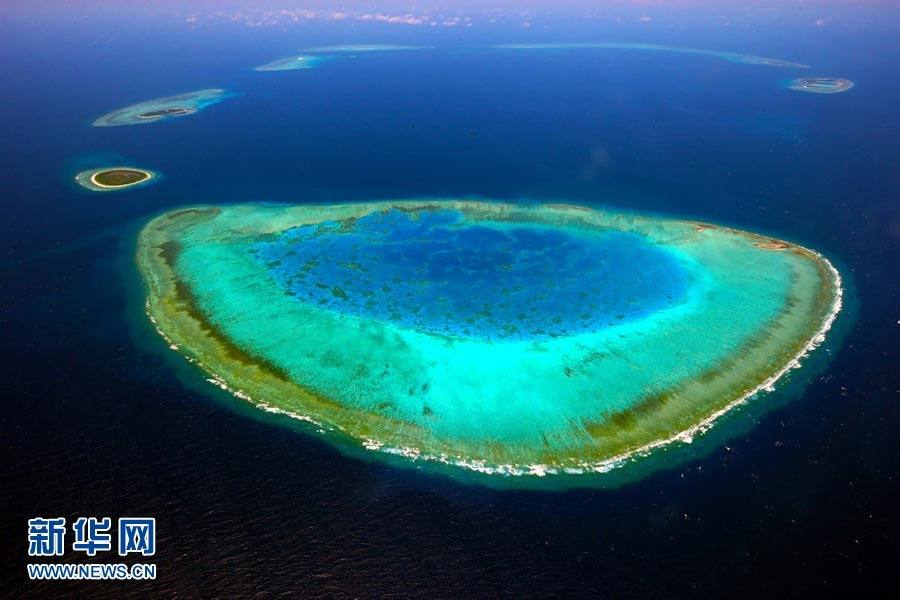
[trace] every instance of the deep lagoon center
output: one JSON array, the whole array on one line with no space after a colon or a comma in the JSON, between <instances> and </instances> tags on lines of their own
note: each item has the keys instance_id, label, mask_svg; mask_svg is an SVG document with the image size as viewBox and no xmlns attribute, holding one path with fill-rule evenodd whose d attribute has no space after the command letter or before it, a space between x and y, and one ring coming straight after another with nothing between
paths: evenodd
<instances>
[{"instance_id":1,"label":"deep lagoon center","mask_svg":"<svg viewBox=\"0 0 900 600\"><path fill-rule=\"evenodd\" d=\"M151 221L139 236L138 263L148 287L147 313L172 346L211 375L210 379L245 400L313 422L336 439L417 459L430 459L492 473L573 473L601 470L676 439L688 439L734 405L777 379L823 336L840 305L839 276L825 259L808 249L762 236L712 225L557 205L532 206L462 201L409 201L328 206L240 205L190 208L169 212Z\"/></svg>"},{"instance_id":2,"label":"deep lagoon center","mask_svg":"<svg viewBox=\"0 0 900 600\"><path fill-rule=\"evenodd\" d=\"M575 230L547 227L537 223L492 223L487 226L466 221L461 211L435 210L413 213L394 209L365 215L352 223L329 221L292 228L270 241L261 241L247 249L282 290L299 300L341 314L391 323L417 331L452 337L491 340L552 338L596 330L630 321L677 303L686 294L691 275L678 254L651 244L638 234L610 231L588 236Z\"/></svg>"}]
</instances>

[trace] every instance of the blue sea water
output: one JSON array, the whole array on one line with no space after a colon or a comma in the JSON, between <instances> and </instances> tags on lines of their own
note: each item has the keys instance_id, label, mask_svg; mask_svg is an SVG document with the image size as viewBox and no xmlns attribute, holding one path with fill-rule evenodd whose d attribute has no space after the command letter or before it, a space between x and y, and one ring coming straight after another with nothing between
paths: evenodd
<instances>
[{"instance_id":1,"label":"blue sea water","mask_svg":"<svg viewBox=\"0 0 900 600\"><path fill-rule=\"evenodd\" d=\"M248 251L271 271L279 284L301 302L346 314L396 323L404 327L449 336L490 340L545 339L601 329L633 320L679 302L685 294L691 277L673 252L657 248L638 235L616 232L588 235L538 225L505 227L502 223L469 223L456 211L424 211L413 216L394 209L384 214L374 213L358 219L346 232L344 223L329 222L292 228L273 241L256 242Z\"/></svg>"},{"instance_id":2,"label":"blue sea water","mask_svg":"<svg viewBox=\"0 0 900 600\"><path fill-rule=\"evenodd\" d=\"M80 6L4 12L0 24L0 125L5 217L0 225L0 317L4 398L2 503L3 575L10 595L76 594L115 597L301 594L307 597L642 596L880 593L897 556L898 436L897 376L900 107L896 10L886 7L726 15L730 21L670 11L643 25L629 12L623 22L550 21L528 28L508 22L463 28L400 29L364 23L260 29L218 20L196 28L166 16ZM344 454L275 415L262 414L217 391L162 343L143 317L141 291L132 262L134 234L149 215L182 204L272 201L323 203L421 196L474 196L520 202L555 200L696 218L760 231L818 249L835 262L848 284L848 304L828 343L780 387L688 447L677 448L616 489L501 491ZM150 515L159 521L156 583L48 585L25 580L27 518ZM485 44L601 38L708 48L777 57L813 65L802 73L691 56L618 52L494 53ZM209 87L229 89L240 95L191 116L142 127L91 128L95 117L139 101ZM259 73L252 68L309 46L375 42L432 45L434 50L335 59L311 70ZM162 172L160 184L117 194L91 194L73 184L77 171L109 163L132 164ZM852 91L831 97L787 92L781 83L795 76L845 76L857 82ZM831 21L816 28L820 11Z\"/></svg>"}]
</instances>

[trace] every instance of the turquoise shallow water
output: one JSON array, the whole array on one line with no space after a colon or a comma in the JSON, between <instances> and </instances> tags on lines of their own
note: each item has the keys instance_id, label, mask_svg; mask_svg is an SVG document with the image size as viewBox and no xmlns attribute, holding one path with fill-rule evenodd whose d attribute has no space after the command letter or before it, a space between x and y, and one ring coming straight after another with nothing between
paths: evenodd
<instances>
[{"instance_id":1,"label":"turquoise shallow water","mask_svg":"<svg viewBox=\"0 0 900 600\"><path fill-rule=\"evenodd\" d=\"M349 228L333 221L290 229L271 241L258 242L248 249L297 300L341 313L391 322L403 327L447 336L486 339L545 339L601 329L633 320L680 301L687 291L690 275L674 253L654 246L648 239L635 234L612 231L598 236L532 224L468 223L461 212L445 210L411 214L394 210L362 217Z\"/></svg>"}]
</instances>

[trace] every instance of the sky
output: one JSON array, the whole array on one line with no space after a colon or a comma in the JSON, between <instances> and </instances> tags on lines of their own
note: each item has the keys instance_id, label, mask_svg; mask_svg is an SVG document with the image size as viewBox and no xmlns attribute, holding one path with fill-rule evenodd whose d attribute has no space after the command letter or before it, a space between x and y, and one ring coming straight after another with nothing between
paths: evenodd
<instances>
[{"instance_id":1,"label":"sky","mask_svg":"<svg viewBox=\"0 0 900 600\"><path fill-rule=\"evenodd\" d=\"M694 14L717 15L774 15L783 18L828 18L829 14L865 13L875 8L879 11L898 10L898 0L127 0L3 0L0 13L65 14L76 15L80 13L98 11L129 11L172 16L194 15L199 19L217 15L222 18L243 16L248 24L254 14L258 23L286 24L311 20L371 21L400 25L436 26L456 17L461 22L488 22L492 20L572 18L632 17L653 19L667 16L676 17Z\"/></svg>"},{"instance_id":2,"label":"sky","mask_svg":"<svg viewBox=\"0 0 900 600\"><path fill-rule=\"evenodd\" d=\"M717 49L766 54L774 41L800 40L829 47L843 47L847 40L864 35L892 40L900 23L900 0L127 0L0 0L0 51L17 40L17 34L52 36L55 31L83 36L85 28L96 27L95 33L134 35L134 31L162 27L171 30L227 32L248 29L315 32L324 36L334 31L334 43L346 43L349 36L355 41L384 42L392 40L464 44L491 37L498 42L559 42L620 41L691 45L701 38Z\"/></svg>"}]
</instances>

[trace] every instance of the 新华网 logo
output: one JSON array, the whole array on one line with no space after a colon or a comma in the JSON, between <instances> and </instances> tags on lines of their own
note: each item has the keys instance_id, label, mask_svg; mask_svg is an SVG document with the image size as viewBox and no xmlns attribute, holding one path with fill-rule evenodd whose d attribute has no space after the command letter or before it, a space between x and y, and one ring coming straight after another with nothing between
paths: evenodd
<instances>
[{"instance_id":1,"label":"\u65b0\u534e\u7f51 logo","mask_svg":"<svg viewBox=\"0 0 900 600\"><path fill-rule=\"evenodd\" d=\"M80 517L68 528L64 517L45 518L38 517L28 520L28 555L32 557L62 557L66 550L67 534L71 532L71 550L83 553L90 557L113 550L113 540L115 536L117 554L123 557L134 554L145 557L156 555L156 518L144 517L120 517L114 529L111 517ZM156 564L97 563L82 564L58 563L27 564L30 579L69 579L90 580L113 579L125 580L156 579Z\"/></svg>"},{"instance_id":2,"label":"\u65b0\u534e\u7f51 logo","mask_svg":"<svg viewBox=\"0 0 900 600\"><path fill-rule=\"evenodd\" d=\"M66 519L62 517L52 518L39 517L28 520L28 556L62 556L65 549L65 540L67 532ZM155 518L141 517L123 517L118 519L117 536L117 547L119 556L124 556L134 553L144 556L153 556L155 552ZM112 518L81 517L72 524L73 541L71 545L72 550L82 552L92 557L99 552L110 551L112 547Z\"/></svg>"}]
</instances>

